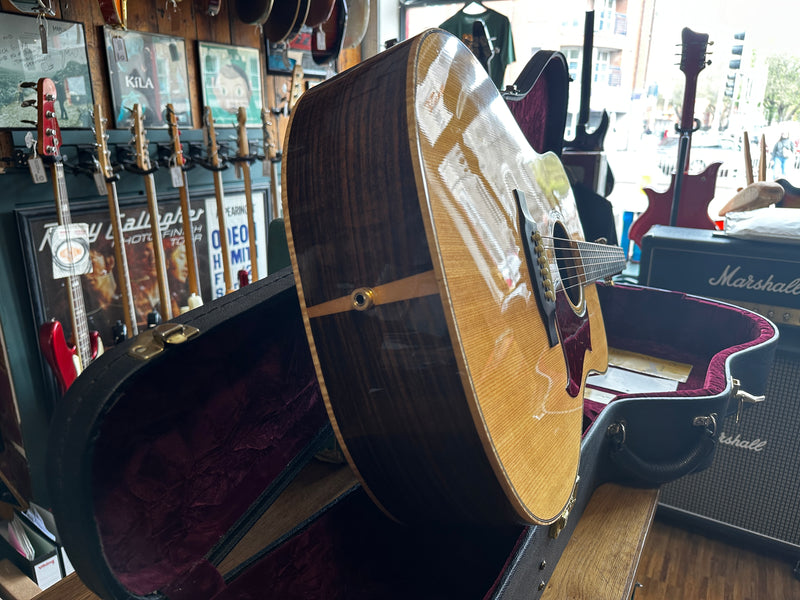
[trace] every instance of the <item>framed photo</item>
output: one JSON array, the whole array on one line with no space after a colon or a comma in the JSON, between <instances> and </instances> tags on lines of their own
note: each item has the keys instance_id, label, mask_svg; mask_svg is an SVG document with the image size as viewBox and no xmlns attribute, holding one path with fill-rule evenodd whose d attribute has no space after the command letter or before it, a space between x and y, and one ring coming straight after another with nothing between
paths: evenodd
<instances>
[{"instance_id":1,"label":"framed photo","mask_svg":"<svg viewBox=\"0 0 800 600\"><path fill-rule=\"evenodd\" d=\"M192 120L185 41L181 38L158 34L116 29L104 26L104 39L109 68L113 109L113 122L118 129L131 126L131 110L134 104L140 104L142 111L145 128L166 128L165 107L171 103L176 113L179 126L191 127Z\"/></svg>"},{"instance_id":2,"label":"framed photo","mask_svg":"<svg viewBox=\"0 0 800 600\"><path fill-rule=\"evenodd\" d=\"M72 222L88 224L92 271L80 277L89 330L98 332L106 347L113 344L113 327L124 315L114 263L114 242L107 202L102 200L72 206ZM16 210L29 290L35 322L41 324L52 318L61 322L68 338L71 333L66 279L54 279L48 231L57 224L55 209L48 206ZM158 306L156 279L151 266L152 244L146 199L136 197L119 202L137 323L140 329L146 328L147 315ZM226 293L222 272L221 248L215 197L197 196L191 198L191 218L202 300L206 303ZM185 306L189 291L180 203L179 198L159 198L159 213L170 295L177 306ZM245 193L233 191L225 195L226 225L234 234L228 244L233 274L243 269L251 272ZM267 273L266 251L268 191L263 189L252 192L255 220L259 273Z\"/></svg>"},{"instance_id":3,"label":"framed photo","mask_svg":"<svg viewBox=\"0 0 800 600\"><path fill-rule=\"evenodd\" d=\"M203 103L210 108L216 126L238 125L238 108L243 105L247 111L247 125L261 126L262 88L262 70L259 49L204 42L198 42L198 53L200 64Z\"/></svg>"},{"instance_id":4,"label":"framed photo","mask_svg":"<svg viewBox=\"0 0 800 600\"><path fill-rule=\"evenodd\" d=\"M47 19L47 53L42 53L42 42L36 17L6 13L0 19L0 124L0 128L30 129L31 125L22 123L23 119L36 121L36 109L24 108L20 104L25 100L37 98L35 89L20 88L22 82L35 82L42 77L52 78L57 90L56 115L60 128L90 128L92 123L91 113L94 101L88 61L84 27L81 23Z\"/></svg>"}]
</instances>

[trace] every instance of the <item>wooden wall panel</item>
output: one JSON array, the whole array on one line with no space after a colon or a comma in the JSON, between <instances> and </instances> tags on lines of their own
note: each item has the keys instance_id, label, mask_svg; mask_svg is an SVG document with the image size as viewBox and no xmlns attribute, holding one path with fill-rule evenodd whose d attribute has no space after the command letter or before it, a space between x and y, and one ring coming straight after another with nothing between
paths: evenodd
<instances>
[{"instance_id":1,"label":"wooden wall panel","mask_svg":"<svg viewBox=\"0 0 800 600\"><path fill-rule=\"evenodd\" d=\"M188 69L194 128L202 127L202 96L200 90L200 76L197 55L197 40L259 48L264 52L264 44L258 29L239 20L231 2L222 2L218 15L212 17L206 13L204 0L176 0L173 6L168 0L132 0L127 3L128 19L128 28L132 30L164 34L183 38L186 43ZM105 53L102 15L97 0L52 0L58 18L84 23L95 102L101 102L105 114L112 114L110 88L108 81L108 67ZM3 12L20 13L9 0L0 0L0 19ZM266 66L263 65L264 90L272 90L273 84L267 80ZM273 100L268 93L264 100L269 106Z\"/></svg>"}]
</instances>

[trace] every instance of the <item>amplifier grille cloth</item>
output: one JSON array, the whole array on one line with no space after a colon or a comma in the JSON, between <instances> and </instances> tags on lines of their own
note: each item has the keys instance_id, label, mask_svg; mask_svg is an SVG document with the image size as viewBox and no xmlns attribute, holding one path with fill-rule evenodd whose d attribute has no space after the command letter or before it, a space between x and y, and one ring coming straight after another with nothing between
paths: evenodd
<instances>
[{"instance_id":1,"label":"amplifier grille cloth","mask_svg":"<svg viewBox=\"0 0 800 600\"><path fill-rule=\"evenodd\" d=\"M724 439L737 442L745 447L719 443L712 466L705 471L690 475L662 487L660 503L785 542L800 547L800 355L778 349L768 381L765 402L746 410L738 426L734 416L726 419L723 426Z\"/></svg>"}]
</instances>

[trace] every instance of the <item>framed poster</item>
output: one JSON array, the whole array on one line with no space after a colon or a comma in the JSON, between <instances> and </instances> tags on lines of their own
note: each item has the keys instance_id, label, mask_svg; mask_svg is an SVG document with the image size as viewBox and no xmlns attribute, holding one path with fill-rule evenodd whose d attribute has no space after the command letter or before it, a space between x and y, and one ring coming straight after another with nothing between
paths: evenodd
<instances>
[{"instance_id":1,"label":"framed poster","mask_svg":"<svg viewBox=\"0 0 800 600\"><path fill-rule=\"evenodd\" d=\"M89 329L99 332L105 346L113 345L113 325L124 317L114 262L114 243L107 202L100 201L73 205L71 212L73 222L88 224L92 271L81 279ZM37 324L55 318L63 324L67 337L71 335L66 279L53 279L52 257L48 242L48 230L56 225L55 207L38 207L16 211L34 317ZM146 328L148 314L159 306L155 274L152 267L153 253L147 204L143 197L120 201L121 218L137 321L140 329ZM206 303L224 294L219 232L215 197L198 196L190 198L192 233L195 245L202 300ZM160 226L168 275L168 284L174 305L184 306L189 293L188 276L179 198L159 198ZM230 256L233 272L251 268L245 200L244 193L229 193L225 198ZM253 190L259 273L266 273L266 212L267 190Z\"/></svg>"},{"instance_id":2,"label":"framed poster","mask_svg":"<svg viewBox=\"0 0 800 600\"><path fill-rule=\"evenodd\" d=\"M291 75L295 64L301 64L305 77L327 78L335 73L332 65L319 65L315 63L312 56L311 39L313 32L311 28L304 25L297 36L288 45L284 43L276 44L267 43L268 74Z\"/></svg>"},{"instance_id":3,"label":"framed poster","mask_svg":"<svg viewBox=\"0 0 800 600\"><path fill-rule=\"evenodd\" d=\"M35 82L42 77L50 77L55 84L57 92L56 117L61 128L90 128L92 123L93 94L87 54L84 26L80 23L47 19L47 53L42 53L42 42L36 17L7 13L3 13L0 22L0 128L31 129L31 125L23 123L23 119L36 121L36 108L22 108L22 101L36 98L36 90L19 87L22 82Z\"/></svg>"},{"instance_id":4,"label":"framed poster","mask_svg":"<svg viewBox=\"0 0 800 600\"><path fill-rule=\"evenodd\" d=\"M131 109L137 102L142 108L145 128L166 128L165 107L171 103L176 113L179 126L191 127L192 121L185 42L182 38L158 34L116 29L104 26L104 40L109 68L113 109L113 121L116 128L126 128L132 124Z\"/></svg>"},{"instance_id":5,"label":"framed poster","mask_svg":"<svg viewBox=\"0 0 800 600\"><path fill-rule=\"evenodd\" d=\"M240 105L247 109L247 125L261 126L262 88L262 70L259 50L255 48L226 45L204 42L198 42L198 52L202 85L202 95L204 106L209 106L216 126L235 126L238 122L237 116Z\"/></svg>"}]
</instances>

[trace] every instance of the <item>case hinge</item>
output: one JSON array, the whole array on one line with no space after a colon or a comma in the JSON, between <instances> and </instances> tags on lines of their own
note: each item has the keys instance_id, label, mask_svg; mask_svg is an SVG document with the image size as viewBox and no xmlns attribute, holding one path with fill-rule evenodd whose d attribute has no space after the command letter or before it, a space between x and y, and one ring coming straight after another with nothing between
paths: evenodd
<instances>
[{"instance_id":1,"label":"case hinge","mask_svg":"<svg viewBox=\"0 0 800 600\"><path fill-rule=\"evenodd\" d=\"M200 333L199 329L188 325L168 322L147 330L138 335L128 353L132 356L141 360L149 360L164 351L167 346L182 344Z\"/></svg>"}]
</instances>

